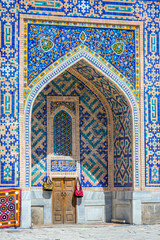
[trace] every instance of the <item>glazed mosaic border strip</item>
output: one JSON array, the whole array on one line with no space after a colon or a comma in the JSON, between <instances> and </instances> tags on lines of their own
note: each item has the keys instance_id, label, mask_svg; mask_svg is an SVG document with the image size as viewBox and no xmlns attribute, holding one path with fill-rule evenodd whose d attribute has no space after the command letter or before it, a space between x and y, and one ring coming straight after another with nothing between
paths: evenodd
<instances>
[{"instance_id":1,"label":"glazed mosaic border strip","mask_svg":"<svg viewBox=\"0 0 160 240\"><path fill-rule=\"evenodd\" d=\"M76 161L64 160L51 160L51 171L54 172L75 172L77 169L77 163Z\"/></svg>"},{"instance_id":2,"label":"glazed mosaic border strip","mask_svg":"<svg viewBox=\"0 0 160 240\"><path fill-rule=\"evenodd\" d=\"M73 13L77 15L79 14L83 15L88 14L93 14L94 12L94 16L100 16L103 14L101 13L108 15L112 12L116 15L131 16L133 11L133 8L131 3L135 1L134 0L130 0L129 4L127 0L125 3L121 0L115 3L115 1L113 2L109 1L111 2L101 1L99 4L99 1L91 1L91 5L89 1L80 0L76 0L72 2L65 2L65 6L63 2L63 1L56 0L55 2L51 2L39 1L35 0L35 2L32 2L32 9L36 9L40 10L45 7L46 11L50 11L51 9L56 12L58 11L60 15L64 13L63 12L67 14L68 15L69 13Z\"/></svg>"}]
</instances>

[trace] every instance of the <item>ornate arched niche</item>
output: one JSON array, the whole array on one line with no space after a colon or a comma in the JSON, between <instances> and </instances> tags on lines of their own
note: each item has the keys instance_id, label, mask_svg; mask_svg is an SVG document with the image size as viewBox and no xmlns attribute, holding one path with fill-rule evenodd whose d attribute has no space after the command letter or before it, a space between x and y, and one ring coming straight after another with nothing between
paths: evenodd
<instances>
[{"instance_id":1,"label":"ornate arched niche","mask_svg":"<svg viewBox=\"0 0 160 240\"><path fill-rule=\"evenodd\" d=\"M80 175L82 184L86 189L108 190L118 188L132 189L133 185L133 173L134 169L133 164L133 128L132 111L129 102L123 93L106 77L85 61L80 60L57 77L50 81L42 90L38 95L34 102L32 113L32 121L31 126L32 132L31 137L32 155L42 152L43 158L39 161L34 161L35 157L32 157L32 186L37 187L43 186L42 185L47 173L51 176L76 176ZM54 137L52 135L53 121L55 115L61 111L66 111L71 116L73 123L76 127L72 127L73 137L76 136L73 140L75 152L72 156L54 156L48 152L48 145L52 144ZM35 150L33 140L33 131L38 132L38 125L42 127L39 128L45 140L42 144L43 148L37 145ZM61 162L63 166L58 166L55 172L56 167L52 165L56 160ZM69 103L77 109L75 112L66 105ZM55 112L50 114L51 102L55 109ZM50 132L51 140L49 136L48 131ZM41 173L38 177L37 172ZM48 114L52 115L49 118Z\"/></svg>"}]
</instances>

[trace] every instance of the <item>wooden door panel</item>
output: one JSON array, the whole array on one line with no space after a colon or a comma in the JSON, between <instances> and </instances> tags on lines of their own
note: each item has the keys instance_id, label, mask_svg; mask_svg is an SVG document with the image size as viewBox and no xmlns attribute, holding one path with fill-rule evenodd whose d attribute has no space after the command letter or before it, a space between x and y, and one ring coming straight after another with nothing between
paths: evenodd
<instances>
[{"instance_id":1,"label":"wooden door panel","mask_svg":"<svg viewBox=\"0 0 160 240\"><path fill-rule=\"evenodd\" d=\"M68 211L72 211L73 209L73 196L72 192L68 191L66 191L66 196L65 201L66 205L65 208L66 206L65 210Z\"/></svg>"},{"instance_id":2,"label":"wooden door panel","mask_svg":"<svg viewBox=\"0 0 160 240\"><path fill-rule=\"evenodd\" d=\"M52 197L53 201L52 199L53 205L53 223L56 224L62 224L64 222L63 211L63 200L62 195L63 181L60 179L54 181L54 185Z\"/></svg>"},{"instance_id":3,"label":"wooden door panel","mask_svg":"<svg viewBox=\"0 0 160 240\"><path fill-rule=\"evenodd\" d=\"M62 181L58 180L55 180L54 183L54 187L56 188L60 188L61 190L62 185L61 187L62 183Z\"/></svg>"},{"instance_id":4,"label":"wooden door panel","mask_svg":"<svg viewBox=\"0 0 160 240\"><path fill-rule=\"evenodd\" d=\"M73 179L54 179L53 182L54 185L53 190L52 196L53 208L53 223L56 224L61 224L63 223L68 224L66 223L74 224L75 222L75 214L76 200L74 196L75 180Z\"/></svg>"},{"instance_id":5,"label":"wooden door panel","mask_svg":"<svg viewBox=\"0 0 160 240\"><path fill-rule=\"evenodd\" d=\"M63 205L61 199L61 191L55 191L54 198L53 202L54 200L54 208L56 212L62 211L63 210L63 206L61 205Z\"/></svg>"},{"instance_id":6,"label":"wooden door panel","mask_svg":"<svg viewBox=\"0 0 160 240\"><path fill-rule=\"evenodd\" d=\"M74 217L72 213L71 214L67 213L66 215L65 224L74 224L75 222Z\"/></svg>"},{"instance_id":7,"label":"wooden door panel","mask_svg":"<svg viewBox=\"0 0 160 240\"><path fill-rule=\"evenodd\" d=\"M64 180L64 182L66 189L71 188L69 189L73 189L73 181L75 180L66 179L68 180Z\"/></svg>"},{"instance_id":8,"label":"wooden door panel","mask_svg":"<svg viewBox=\"0 0 160 240\"><path fill-rule=\"evenodd\" d=\"M74 224L75 222L75 198L73 192L74 194L75 180L73 179L69 179L66 181L65 182L64 187L65 185L65 190L66 196L64 200L64 223L67 224L67 223Z\"/></svg>"}]
</instances>

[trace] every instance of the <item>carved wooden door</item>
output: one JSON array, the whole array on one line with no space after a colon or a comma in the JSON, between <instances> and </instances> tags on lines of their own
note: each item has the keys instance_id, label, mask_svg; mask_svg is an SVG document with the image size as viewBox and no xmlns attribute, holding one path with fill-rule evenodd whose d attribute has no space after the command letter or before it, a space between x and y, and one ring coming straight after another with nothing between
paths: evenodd
<instances>
[{"instance_id":1,"label":"carved wooden door","mask_svg":"<svg viewBox=\"0 0 160 240\"><path fill-rule=\"evenodd\" d=\"M53 182L54 187L53 188L52 198L53 206L52 204L53 210L53 223L56 224L71 224L75 223L75 212L76 200L74 196L75 181L76 180L67 178L62 179L58 178L60 179L54 179Z\"/></svg>"}]
</instances>

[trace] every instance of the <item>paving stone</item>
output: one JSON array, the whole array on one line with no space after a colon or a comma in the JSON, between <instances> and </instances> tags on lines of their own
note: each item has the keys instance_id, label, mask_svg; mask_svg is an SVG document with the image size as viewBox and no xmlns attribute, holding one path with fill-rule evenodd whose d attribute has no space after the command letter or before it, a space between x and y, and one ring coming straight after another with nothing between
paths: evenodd
<instances>
[{"instance_id":1,"label":"paving stone","mask_svg":"<svg viewBox=\"0 0 160 240\"><path fill-rule=\"evenodd\" d=\"M77 224L79 225L62 225L43 227L37 227L30 229L1 229L1 239L14 240L32 240L30 239L39 240L84 240L82 239L89 240L115 240L119 239L128 240L160 240L160 224L152 225L129 225L125 224L121 225L120 224L88 225L83 225Z\"/></svg>"}]
</instances>

